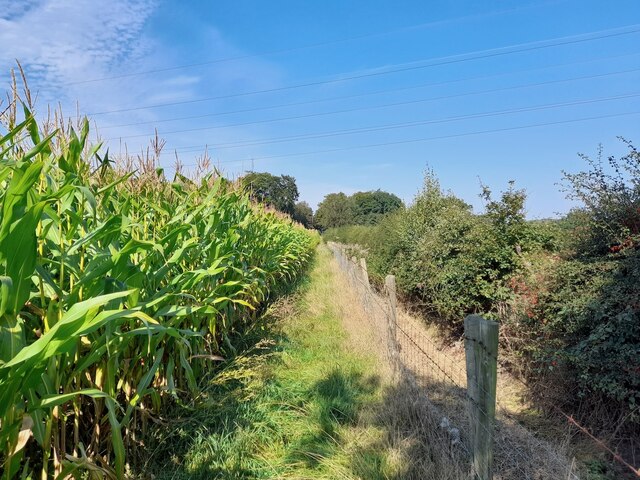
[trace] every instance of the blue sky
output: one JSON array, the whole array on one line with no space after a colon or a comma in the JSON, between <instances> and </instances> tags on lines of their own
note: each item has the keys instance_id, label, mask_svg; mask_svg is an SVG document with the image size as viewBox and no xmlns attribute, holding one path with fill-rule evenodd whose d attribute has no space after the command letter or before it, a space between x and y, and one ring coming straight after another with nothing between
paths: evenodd
<instances>
[{"instance_id":1,"label":"blue sky","mask_svg":"<svg viewBox=\"0 0 640 480\"><path fill-rule=\"evenodd\" d=\"M607 155L624 152L618 135L640 142L640 3L636 0L609 2L587 0L457 1L225 1L113 0L109 2L58 0L0 1L0 82L8 87L8 72L17 57L25 66L42 115L48 103L61 103L65 112L87 112L114 153L140 151L156 128L166 142L162 163L171 170L175 149L186 166L193 165L207 144L210 156L232 177L250 168L296 176L302 199L315 206L328 192L351 192L381 188L410 201L421 186L424 169L433 168L443 185L481 210L479 180L499 192L512 179L529 193L527 208L530 218L551 216L571 207L558 187L562 170L574 171L582 167L578 152L594 155L601 142Z\"/></svg>"}]
</instances>

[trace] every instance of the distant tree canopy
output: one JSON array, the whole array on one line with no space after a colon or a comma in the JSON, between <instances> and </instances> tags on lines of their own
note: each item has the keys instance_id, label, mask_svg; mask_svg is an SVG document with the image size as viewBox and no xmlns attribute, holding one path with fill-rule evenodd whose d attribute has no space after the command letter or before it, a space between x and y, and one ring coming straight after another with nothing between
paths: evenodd
<instances>
[{"instance_id":1,"label":"distant tree canopy","mask_svg":"<svg viewBox=\"0 0 640 480\"><path fill-rule=\"evenodd\" d=\"M358 192L349 197L343 193L334 193L327 195L319 205L314 220L315 226L325 229L349 225L370 225L377 224L385 215L403 207L402 201L395 195L379 190L366 192Z\"/></svg>"},{"instance_id":2,"label":"distant tree canopy","mask_svg":"<svg viewBox=\"0 0 640 480\"><path fill-rule=\"evenodd\" d=\"M301 224L306 228L313 228L313 213L312 209L306 201L296 203L294 208L293 219Z\"/></svg>"},{"instance_id":3,"label":"distant tree canopy","mask_svg":"<svg viewBox=\"0 0 640 480\"><path fill-rule=\"evenodd\" d=\"M400 198L393 194L379 190L366 192L358 192L351 196L353 215L353 223L357 225L370 225L377 224L387 214L401 208L403 204Z\"/></svg>"},{"instance_id":4,"label":"distant tree canopy","mask_svg":"<svg viewBox=\"0 0 640 480\"><path fill-rule=\"evenodd\" d=\"M348 196L341 192L339 193L333 193L326 195L324 199L318 206L314 219L314 224L319 228L324 229L341 226L349 225L353 223L353 216L352 205Z\"/></svg>"},{"instance_id":5,"label":"distant tree canopy","mask_svg":"<svg viewBox=\"0 0 640 480\"><path fill-rule=\"evenodd\" d=\"M259 202L269 205L282 212L294 215L295 209L295 202L299 199L299 194L296 183L295 178L287 175L276 176L266 172L250 172L240 179L243 186L250 194L253 199Z\"/></svg>"}]
</instances>

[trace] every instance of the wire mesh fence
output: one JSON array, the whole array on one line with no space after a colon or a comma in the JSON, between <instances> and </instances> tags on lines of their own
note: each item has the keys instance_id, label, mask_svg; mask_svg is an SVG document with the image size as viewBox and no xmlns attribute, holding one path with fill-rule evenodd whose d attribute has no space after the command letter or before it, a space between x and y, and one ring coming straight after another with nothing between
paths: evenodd
<instances>
[{"instance_id":1,"label":"wire mesh fence","mask_svg":"<svg viewBox=\"0 0 640 480\"><path fill-rule=\"evenodd\" d=\"M397 381L410 382L419 396L424 397L433 411L440 418L439 427L448 433L452 455L472 459L472 438L476 435L483 435L492 445L494 479L580 479L575 463L565 454L562 442L551 443L521 425L520 421L502 402L498 393L494 414L481 408L467 386L468 376L464 358L454 358L436 344L422 323L417 321L411 316L399 311L395 304L395 280L388 278L384 286L378 291L370 284L365 260L350 255L343 245L330 243L329 247L366 313L369 326L374 333L374 347L389 365ZM486 417L491 422L470 422L469 407L474 407L481 417ZM466 343L479 340L467 336ZM481 389L480 394L496 395Z\"/></svg>"}]
</instances>

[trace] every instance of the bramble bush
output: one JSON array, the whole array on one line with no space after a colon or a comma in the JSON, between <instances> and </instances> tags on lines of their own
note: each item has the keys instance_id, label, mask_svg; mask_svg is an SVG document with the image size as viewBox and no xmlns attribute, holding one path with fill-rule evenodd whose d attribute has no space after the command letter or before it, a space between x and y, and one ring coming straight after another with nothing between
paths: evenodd
<instances>
[{"instance_id":1,"label":"bramble bush","mask_svg":"<svg viewBox=\"0 0 640 480\"><path fill-rule=\"evenodd\" d=\"M580 155L588 165L588 170L576 173L563 172L565 182L564 187L570 198L580 201L584 207L576 214L582 216L583 223L578 240L574 246L576 255L600 255L619 252L626 249L637 248L640 243L640 153L630 141L620 138L628 149L628 153L618 158L611 156L604 160L601 146L598 151L597 157L593 159L585 155Z\"/></svg>"},{"instance_id":2,"label":"bramble bush","mask_svg":"<svg viewBox=\"0 0 640 480\"><path fill-rule=\"evenodd\" d=\"M537 318L541 341L535 357L542 364L552 358L564 363L574 375L581 396L603 396L621 404L627 403L629 408L635 409L640 400L640 290L640 257L634 252L629 254L599 258L571 258L560 262L550 278L548 287L541 297Z\"/></svg>"},{"instance_id":3,"label":"bramble bush","mask_svg":"<svg viewBox=\"0 0 640 480\"><path fill-rule=\"evenodd\" d=\"M640 154L630 142L622 140L630 151L620 158L609 157L605 164L600 148L596 161L582 155L589 167L587 171L571 174L565 173L566 188L572 197L580 200L584 206L567 217L572 234L563 259L548 280L548 287L541 301L538 314L542 336L549 340L538 356L549 357L553 355L564 361L569 369L574 372L581 396L603 396L630 409L638 420L637 406L640 400L640 280Z\"/></svg>"}]
</instances>

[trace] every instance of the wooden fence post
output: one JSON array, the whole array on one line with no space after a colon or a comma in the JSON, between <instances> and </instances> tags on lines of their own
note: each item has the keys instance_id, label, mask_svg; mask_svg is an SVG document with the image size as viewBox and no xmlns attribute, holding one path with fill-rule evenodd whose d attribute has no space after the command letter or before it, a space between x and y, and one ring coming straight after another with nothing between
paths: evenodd
<instances>
[{"instance_id":1,"label":"wooden fence post","mask_svg":"<svg viewBox=\"0 0 640 480\"><path fill-rule=\"evenodd\" d=\"M359 278L359 274L358 261L357 259L354 255L351 259L351 268L353 284L358 288Z\"/></svg>"},{"instance_id":2,"label":"wooden fence post","mask_svg":"<svg viewBox=\"0 0 640 480\"><path fill-rule=\"evenodd\" d=\"M368 272L366 260L365 258L361 258L360 261L360 266L362 275L362 279L366 289L370 291L370 286Z\"/></svg>"},{"instance_id":3,"label":"wooden fence post","mask_svg":"<svg viewBox=\"0 0 640 480\"><path fill-rule=\"evenodd\" d=\"M470 428L472 453L475 479L480 480L493 480L493 429L495 417L497 372L498 336L498 322L487 320L477 315L470 315L464 319L467 381L467 391L469 399Z\"/></svg>"},{"instance_id":4,"label":"wooden fence post","mask_svg":"<svg viewBox=\"0 0 640 480\"><path fill-rule=\"evenodd\" d=\"M388 319L388 346L390 353L392 366L392 370L394 377L398 374L399 352L397 340L397 309L396 286L395 275L387 275L385 278L385 285L388 296L390 311Z\"/></svg>"}]
</instances>

